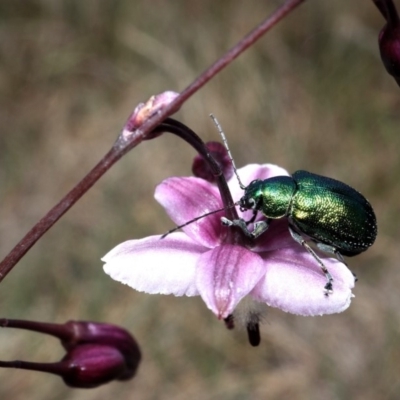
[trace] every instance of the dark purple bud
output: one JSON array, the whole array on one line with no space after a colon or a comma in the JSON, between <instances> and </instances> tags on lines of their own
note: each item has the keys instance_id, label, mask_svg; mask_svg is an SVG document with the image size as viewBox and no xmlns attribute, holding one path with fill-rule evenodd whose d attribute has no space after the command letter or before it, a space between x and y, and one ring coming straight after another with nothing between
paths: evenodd
<instances>
[{"instance_id":1,"label":"dark purple bud","mask_svg":"<svg viewBox=\"0 0 400 400\"><path fill-rule=\"evenodd\" d=\"M21 361L0 361L0 367L9 368L13 368L50 373L60 376L68 386L76 388L93 388L107 383L113 380L124 380L127 366L124 357L119 350L111 346L95 345L81 345L75 347L67 353L65 357L60 362L52 363L40 363Z\"/></svg>"},{"instance_id":2,"label":"dark purple bud","mask_svg":"<svg viewBox=\"0 0 400 400\"><path fill-rule=\"evenodd\" d=\"M388 23L384 26L379 35L379 45L381 58L386 69L389 74L394 77L394 78L400 87L400 20L395 6L392 0L375 0L374 2Z\"/></svg>"},{"instance_id":3,"label":"dark purple bud","mask_svg":"<svg viewBox=\"0 0 400 400\"><path fill-rule=\"evenodd\" d=\"M103 346L111 348L120 353L124 360L124 370L118 379L131 379L135 374L141 359L141 354L140 349L135 340L129 332L122 328L114 325L84 321L70 321L64 324L57 324L18 320L6 319L0 319L0 326L17 328L35 331L51 335L60 339L64 347L69 353L75 349L84 345L95 345L99 347Z\"/></svg>"},{"instance_id":4,"label":"dark purple bud","mask_svg":"<svg viewBox=\"0 0 400 400\"><path fill-rule=\"evenodd\" d=\"M394 29L390 28L386 25L381 31L379 37L379 43L381 58L386 69L389 74L394 77L394 78L400 87L400 27Z\"/></svg>"},{"instance_id":5,"label":"dark purple bud","mask_svg":"<svg viewBox=\"0 0 400 400\"><path fill-rule=\"evenodd\" d=\"M210 141L206 143L206 147L211 155L217 162L224 175L226 180L229 180L233 175L233 167L227 151L225 147L219 142ZM216 182L216 178L211 171L207 163L201 155L197 155L194 159L192 166L192 171L195 176L201 178L210 182Z\"/></svg>"},{"instance_id":6,"label":"dark purple bud","mask_svg":"<svg viewBox=\"0 0 400 400\"><path fill-rule=\"evenodd\" d=\"M125 374L125 379L129 379L135 375L139 363L141 359L141 353L138 345L130 333L123 328L110 324L89 322L85 321L69 321L64 326L71 334L71 336L62 340L63 346L68 350L78 345L85 344L97 344L111 346L119 350L124 356L127 368Z\"/></svg>"},{"instance_id":7,"label":"dark purple bud","mask_svg":"<svg viewBox=\"0 0 400 400\"><path fill-rule=\"evenodd\" d=\"M87 344L78 346L69 351L59 364L63 367L59 371L54 372L62 377L65 383L69 386L77 388L91 388L96 387L114 380L125 380L127 367L125 358L122 353L114 347L99 345L91 345Z\"/></svg>"}]
</instances>

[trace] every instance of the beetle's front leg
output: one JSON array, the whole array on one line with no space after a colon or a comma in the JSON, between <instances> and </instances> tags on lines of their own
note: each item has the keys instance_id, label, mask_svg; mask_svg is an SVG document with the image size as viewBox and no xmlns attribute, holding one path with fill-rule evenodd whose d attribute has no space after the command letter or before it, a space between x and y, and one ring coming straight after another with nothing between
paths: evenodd
<instances>
[{"instance_id":1,"label":"beetle's front leg","mask_svg":"<svg viewBox=\"0 0 400 400\"><path fill-rule=\"evenodd\" d=\"M221 217L221 223L225 226L230 226L228 227L236 226L240 228L244 233L246 236L255 239L257 238L262 234L268 229L269 225L267 221L259 221L255 223L254 222L254 227L253 231L250 231L247 226L247 224L252 222L251 220L248 222L241 218L233 220L230 220L225 217Z\"/></svg>"},{"instance_id":2,"label":"beetle's front leg","mask_svg":"<svg viewBox=\"0 0 400 400\"><path fill-rule=\"evenodd\" d=\"M258 238L261 235L268 230L269 226L269 223L265 220L263 221L259 221L254 223L254 228L252 234L254 239Z\"/></svg>"},{"instance_id":3,"label":"beetle's front leg","mask_svg":"<svg viewBox=\"0 0 400 400\"><path fill-rule=\"evenodd\" d=\"M247 221L246 220L246 225L248 225L254 222L257 216L257 212L258 213L256 209L253 210L253 215L251 219ZM243 209L241 209L241 211L246 211Z\"/></svg>"},{"instance_id":4,"label":"beetle's front leg","mask_svg":"<svg viewBox=\"0 0 400 400\"><path fill-rule=\"evenodd\" d=\"M247 226L247 225L245 220L240 218L239 219L229 220L229 219L225 217L221 217L221 221L222 225L229 227L233 227L235 226L240 228L248 238L253 238L252 231L251 233Z\"/></svg>"}]
</instances>

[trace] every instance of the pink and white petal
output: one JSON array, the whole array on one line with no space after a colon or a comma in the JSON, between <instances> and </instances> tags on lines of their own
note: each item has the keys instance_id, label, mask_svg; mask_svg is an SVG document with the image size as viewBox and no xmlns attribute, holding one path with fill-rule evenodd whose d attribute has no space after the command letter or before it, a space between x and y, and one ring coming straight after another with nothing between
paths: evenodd
<instances>
[{"instance_id":1,"label":"pink and white petal","mask_svg":"<svg viewBox=\"0 0 400 400\"><path fill-rule=\"evenodd\" d=\"M193 219L211 211L217 210L223 206L218 190L211 184L203 179L192 177L173 177L165 180L157 186L155 193L155 199L163 206L170 217L177 225L181 225ZM224 214L223 210L221 212L203 218L184 227L183 231L196 242L206 247L211 248L219 244L220 240L221 224L220 219Z\"/></svg>"},{"instance_id":2,"label":"pink and white petal","mask_svg":"<svg viewBox=\"0 0 400 400\"><path fill-rule=\"evenodd\" d=\"M113 279L140 291L152 294L172 294L176 296L194 296L199 294L195 282L196 263L200 255L208 249L195 243L186 235L181 232L176 232L163 239L158 236L153 236L137 240L131 240L118 245L101 259L106 263L103 267L105 272Z\"/></svg>"},{"instance_id":3,"label":"pink and white petal","mask_svg":"<svg viewBox=\"0 0 400 400\"><path fill-rule=\"evenodd\" d=\"M263 180L276 176L288 176L289 174L286 170L276 165L272 164L249 164L244 167L238 169L238 173L241 180L244 185L247 186L254 180L258 179ZM236 176L235 175L229 180L228 184L234 200L235 201L239 200L243 195L243 190L239 186Z\"/></svg>"},{"instance_id":4,"label":"pink and white petal","mask_svg":"<svg viewBox=\"0 0 400 400\"><path fill-rule=\"evenodd\" d=\"M293 239L289 232L288 225L288 221L285 217L280 219L272 220L268 229L268 230L255 240L255 245L251 250L259 253L261 252L277 250L286 248L290 247L294 247L299 248L300 245Z\"/></svg>"},{"instance_id":5,"label":"pink and white petal","mask_svg":"<svg viewBox=\"0 0 400 400\"><path fill-rule=\"evenodd\" d=\"M269 305L291 313L306 316L322 315L343 312L349 305L353 296L351 290L354 286L355 278L349 269L342 263L333 258L321 257L321 259L333 277L333 293L328 296L324 295L324 287L326 283L326 279L314 258L299 246L298 250L291 248L265 253L261 253L267 266L265 277L254 289L251 294L256 300L265 302Z\"/></svg>"},{"instance_id":6,"label":"pink and white petal","mask_svg":"<svg viewBox=\"0 0 400 400\"><path fill-rule=\"evenodd\" d=\"M257 254L250 251L243 247L239 246L226 244L217 247L201 255L197 263L196 280L196 284L200 294L209 309L213 311L220 319L225 318L234 311L235 308L242 298L248 294L262 278L265 273L265 266L261 257Z\"/></svg>"}]
</instances>

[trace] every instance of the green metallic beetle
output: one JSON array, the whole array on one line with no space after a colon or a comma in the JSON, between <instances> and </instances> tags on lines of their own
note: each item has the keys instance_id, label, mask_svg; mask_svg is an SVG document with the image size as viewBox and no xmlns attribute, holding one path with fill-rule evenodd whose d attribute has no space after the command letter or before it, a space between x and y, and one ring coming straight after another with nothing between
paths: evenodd
<instances>
[{"instance_id":1,"label":"green metallic beetle","mask_svg":"<svg viewBox=\"0 0 400 400\"><path fill-rule=\"evenodd\" d=\"M258 237L268 229L270 220L282 218L288 219L290 233L294 240L303 246L318 262L326 277L325 294L329 295L333 290L333 279L323 262L309 245L307 241L315 242L317 247L322 251L335 254L339 261L344 262L343 256L354 256L366 250L374 243L377 233L377 226L375 214L369 202L361 194L351 187L339 181L305 171L297 171L291 176L279 176L263 180L256 180L245 186L238 180L245 193L238 203L242 211L253 210L253 218L249 221L239 219L231 221L223 217L221 222L227 226L239 226L246 235L254 239ZM259 211L268 219L254 223L254 230L249 232L248 225L254 221Z\"/></svg>"}]
</instances>

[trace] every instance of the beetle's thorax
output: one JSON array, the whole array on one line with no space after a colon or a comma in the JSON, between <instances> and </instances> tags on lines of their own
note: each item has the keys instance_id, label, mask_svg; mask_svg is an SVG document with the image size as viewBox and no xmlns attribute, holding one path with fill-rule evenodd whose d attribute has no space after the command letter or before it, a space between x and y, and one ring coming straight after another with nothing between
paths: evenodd
<instances>
[{"instance_id":1,"label":"beetle's thorax","mask_svg":"<svg viewBox=\"0 0 400 400\"><path fill-rule=\"evenodd\" d=\"M244 196L241 198L240 203L241 208L246 209L255 209L263 213L268 218L281 218L287 216L291 205L292 199L296 190L296 184L292 177L286 176L279 176L263 180L257 180L250 183L248 187L246 187Z\"/></svg>"}]
</instances>

